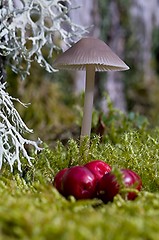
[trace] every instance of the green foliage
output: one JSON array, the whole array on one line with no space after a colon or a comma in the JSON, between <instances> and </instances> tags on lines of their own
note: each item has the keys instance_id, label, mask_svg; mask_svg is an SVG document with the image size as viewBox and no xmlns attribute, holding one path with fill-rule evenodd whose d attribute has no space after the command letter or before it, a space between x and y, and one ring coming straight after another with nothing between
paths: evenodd
<instances>
[{"instance_id":1,"label":"green foliage","mask_svg":"<svg viewBox=\"0 0 159 240\"><path fill-rule=\"evenodd\" d=\"M143 131L148 127L149 123L147 118L134 112L124 113L118 109L114 108L113 104L108 94L105 94L107 105L107 113L105 114L102 113L97 110L94 110L93 115L93 132L97 133L99 132L100 134L100 127L102 127L103 128L102 139L103 142L111 141L114 143L118 143L118 139L120 142L120 138L123 133L125 133L131 129L134 130Z\"/></svg>"},{"instance_id":2,"label":"green foliage","mask_svg":"<svg viewBox=\"0 0 159 240\"><path fill-rule=\"evenodd\" d=\"M60 141L56 144L55 148L51 150L45 145L44 150L36 156L35 160L32 167L26 165L21 176L17 173L12 174L5 168L0 176L0 191L1 195L0 202L1 207L0 212L0 219L1 239L67 239L77 239L81 240L98 239L126 240L129 235L129 240L140 239L147 239L154 240L158 239L159 233L159 184L158 180L159 174L159 142L158 137L159 133L159 129L150 130L145 129L141 130L128 130L120 135L116 144L112 143L109 139L105 143L101 143L98 135L92 138L90 147L87 151L85 158L81 158L86 148L85 144L79 148L79 143L71 139L65 147ZM53 178L60 169L70 166L75 165L79 163L79 157L82 165L92 159L101 159L112 165L115 169L120 168L129 168L135 171L141 176L143 183L143 188L135 201L125 201L118 194L112 203L104 204L99 200L83 200L77 201L73 198L67 200L60 195L52 185Z\"/></svg>"},{"instance_id":3,"label":"green foliage","mask_svg":"<svg viewBox=\"0 0 159 240\"><path fill-rule=\"evenodd\" d=\"M27 126L34 130L34 133L29 136L29 138L35 139L39 138L51 145L54 143L52 143L61 132L67 132L70 127L72 127L72 122L75 122L76 117L71 106L73 103L73 96L68 99L69 93L64 95L64 90L67 85L62 83L64 83L63 76L57 74L51 74L47 73L35 63L33 63L33 67L31 69L31 74L27 77L25 81L22 81L15 76L12 72L8 72L8 90L10 94L15 96L20 99L24 103L29 103L27 107L20 106L20 104L16 104L16 107ZM71 135L68 133L69 137Z\"/></svg>"}]
</instances>

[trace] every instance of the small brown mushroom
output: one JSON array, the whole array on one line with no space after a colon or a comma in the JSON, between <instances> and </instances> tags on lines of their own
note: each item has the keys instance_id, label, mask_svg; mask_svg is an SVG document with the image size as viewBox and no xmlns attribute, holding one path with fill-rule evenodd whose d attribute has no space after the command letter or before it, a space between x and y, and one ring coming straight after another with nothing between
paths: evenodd
<instances>
[{"instance_id":1,"label":"small brown mushroom","mask_svg":"<svg viewBox=\"0 0 159 240\"><path fill-rule=\"evenodd\" d=\"M94 89L95 71L117 71L128 70L129 68L110 48L106 43L100 40L88 37L90 38L83 38L76 43L71 47L59 56L57 58L54 62L53 66L57 69L83 70L86 70L85 96L84 103L84 108L82 125L81 132L81 140L85 135L90 137L92 118L93 101Z\"/></svg>"}]
</instances>

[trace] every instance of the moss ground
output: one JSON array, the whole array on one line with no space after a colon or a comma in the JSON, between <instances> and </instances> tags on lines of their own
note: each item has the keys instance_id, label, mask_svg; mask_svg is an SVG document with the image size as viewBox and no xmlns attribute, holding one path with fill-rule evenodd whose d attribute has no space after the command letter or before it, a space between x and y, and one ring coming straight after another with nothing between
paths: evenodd
<instances>
[{"instance_id":1,"label":"moss ground","mask_svg":"<svg viewBox=\"0 0 159 240\"><path fill-rule=\"evenodd\" d=\"M10 173L9 169L5 165L1 171L0 180L0 239L36 239L41 240L45 239L72 240L79 240L96 239L101 240L105 239L114 240L123 240L127 239L132 240L155 240L159 239L159 142L158 138L159 134L159 129L138 131L132 130L121 133L115 145L111 140L107 139L101 143L99 138L95 136L92 139L89 151L84 143L80 149L76 140L69 140L68 144L64 147L59 141L55 148L51 150L45 145L44 150L36 156L32 166L31 167L24 163L23 172L19 174L18 172ZM57 171L65 167L87 162L93 159L102 159L115 168L128 168L134 170L141 176L143 183L143 188L134 201L125 201L118 194L112 203L104 204L97 199L91 200L76 201L71 197L68 201L60 195L52 185L53 178Z\"/></svg>"}]
</instances>

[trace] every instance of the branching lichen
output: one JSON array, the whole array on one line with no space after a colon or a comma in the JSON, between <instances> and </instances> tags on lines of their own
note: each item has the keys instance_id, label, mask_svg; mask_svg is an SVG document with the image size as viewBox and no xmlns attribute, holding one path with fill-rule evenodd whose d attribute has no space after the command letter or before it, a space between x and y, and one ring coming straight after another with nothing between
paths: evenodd
<instances>
[{"instance_id":1,"label":"branching lichen","mask_svg":"<svg viewBox=\"0 0 159 240\"><path fill-rule=\"evenodd\" d=\"M18 165L18 170L21 171L21 164L20 157L21 153L28 161L30 165L32 157L29 156L25 147L28 144L34 146L36 150L40 150L40 146L39 148L38 145L35 141L28 140L22 137L22 134L27 132L31 133L32 131L25 124L22 120L19 114L14 107L13 101L15 100L20 102L20 103L24 105L23 103L22 103L17 99L12 98L5 90L5 86L4 84L0 84L0 169L1 169L3 162L8 162L12 172L13 170L13 165L16 161Z\"/></svg>"},{"instance_id":2,"label":"branching lichen","mask_svg":"<svg viewBox=\"0 0 159 240\"><path fill-rule=\"evenodd\" d=\"M68 0L59 1L61 0L24 0L26 1L18 0L9 0L4 2L2 9L0 9L0 39L2 39L0 43L0 51L1 55L5 55L11 66L13 71L20 74L24 79L29 72L32 61L36 61L42 66L49 72L54 71L48 59L52 57L53 51L59 47L61 40L68 44L81 36L85 31L85 29L73 23L72 22L68 15L69 10L69 6L71 6L71 2Z\"/></svg>"}]
</instances>

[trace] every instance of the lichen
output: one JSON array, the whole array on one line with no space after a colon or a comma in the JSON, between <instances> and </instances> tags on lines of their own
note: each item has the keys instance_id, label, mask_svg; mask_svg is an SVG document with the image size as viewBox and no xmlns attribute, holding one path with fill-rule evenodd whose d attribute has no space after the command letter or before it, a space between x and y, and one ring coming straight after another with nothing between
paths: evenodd
<instances>
[{"instance_id":1,"label":"lichen","mask_svg":"<svg viewBox=\"0 0 159 240\"><path fill-rule=\"evenodd\" d=\"M0 170L2 167L3 163L7 162L10 166L12 172L13 170L13 165L14 165L16 161L18 165L18 170L21 171L21 163L20 159L21 153L28 161L30 165L32 157L28 155L25 145L30 145L34 146L36 150L40 150L40 146L39 148L38 145L35 141L28 140L26 139L21 135L27 132L31 133L33 131L32 130L28 128L22 120L19 114L14 107L13 101L17 101L19 102L24 106L26 106L17 99L15 99L8 94L5 90L5 84L0 84Z\"/></svg>"},{"instance_id":2,"label":"lichen","mask_svg":"<svg viewBox=\"0 0 159 240\"><path fill-rule=\"evenodd\" d=\"M28 74L31 66L32 61L36 61L49 72L55 71L54 70L50 63L54 50L60 49L60 42L61 40L67 44L79 38L85 31L85 29L77 25L72 22L68 15L68 11L70 10L68 6L71 6L71 2L68 0L63 1L57 0L52 1L52 0L47 1L45 0L36 0L16 1L19 3L15 5L15 1L10 1L4 4L0 11L1 18L0 19L0 37L2 40L0 45L0 49L1 55L6 56L10 65L11 65L13 71L20 73L23 78ZM47 56L44 56L43 50L47 51Z\"/></svg>"}]
</instances>

